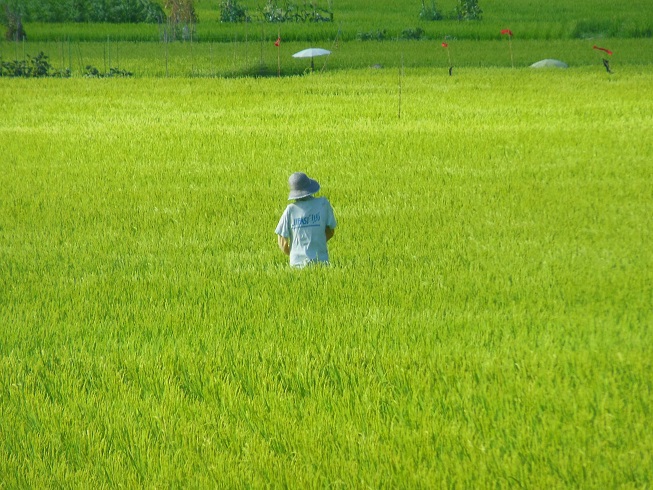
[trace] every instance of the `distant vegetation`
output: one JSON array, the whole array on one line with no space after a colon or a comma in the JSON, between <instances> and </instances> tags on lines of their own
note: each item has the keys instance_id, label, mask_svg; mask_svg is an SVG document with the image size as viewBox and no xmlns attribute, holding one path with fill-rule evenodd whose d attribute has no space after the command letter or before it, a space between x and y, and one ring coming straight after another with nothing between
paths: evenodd
<instances>
[{"instance_id":1,"label":"distant vegetation","mask_svg":"<svg viewBox=\"0 0 653 490\"><path fill-rule=\"evenodd\" d=\"M337 32L343 41L360 39L362 33L383 33L382 39L400 39L405 31L422 29L421 39L441 39L446 36L457 39L484 40L499 39L498 31L509 26L515 34L515 39L578 39L616 37L621 38L645 38L653 36L653 11L650 7L650 0L633 0L627 3L617 3L611 0L582 1L552 0L528 7L522 0L507 0L500 2L487 2L483 0L413 0L398 3L394 0L379 0L375 2L361 2L354 0L281 1L277 0L132 0L121 6L119 0L60 0L0 0L1 10L5 26L12 25L8 39L21 39L22 33L27 33L28 39L41 41L62 39L89 40L105 40L109 36L115 39L138 41L158 41L162 39L160 29L151 24L165 24L174 9L178 11L192 7L194 12L194 40L231 43L235 38L261 39L264 24L274 23L279 27L284 39L318 41L333 40ZM8 20L7 11L14 17ZM102 24L89 24L99 20Z\"/></svg>"},{"instance_id":2,"label":"distant vegetation","mask_svg":"<svg viewBox=\"0 0 653 490\"><path fill-rule=\"evenodd\" d=\"M161 4L153 0L5 0L0 1L5 10L11 11L22 16L24 22L87 22L132 23L151 23L162 22L165 18L165 14Z\"/></svg>"},{"instance_id":3,"label":"distant vegetation","mask_svg":"<svg viewBox=\"0 0 653 490\"><path fill-rule=\"evenodd\" d=\"M54 70L48 59L50 57L41 52L33 57L27 57L22 60L4 61L0 61L0 77L18 77L31 78L54 77L70 77L70 70L66 69L58 70Z\"/></svg>"}]
</instances>

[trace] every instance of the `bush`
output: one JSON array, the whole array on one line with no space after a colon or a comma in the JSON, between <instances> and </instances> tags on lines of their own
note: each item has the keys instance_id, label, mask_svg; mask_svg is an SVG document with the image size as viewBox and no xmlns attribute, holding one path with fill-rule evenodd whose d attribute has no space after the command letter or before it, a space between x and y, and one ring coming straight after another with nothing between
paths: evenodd
<instances>
[{"instance_id":1,"label":"bush","mask_svg":"<svg viewBox=\"0 0 653 490\"><path fill-rule=\"evenodd\" d=\"M427 21L433 21L442 20L442 15L437 9L434 0L431 1L431 5L429 6L426 5L425 0L422 0L422 6L421 10L419 14L419 19Z\"/></svg>"},{"instance_id":2,"label":"bush","mask_svg":"<svg viewBox=\"0 0 653 490\"><path fill-rule=\"evenodd\" d=\"M478 4L478 0L458 0L458 4L455 11L456 16L460 21L465 20L465 21L474 20L482 20L482 11Z\"/></svg>"},{"instance_id":3,"label":"bush","mask_svg":"<svg viewBox=\"0 0 653 490\"><path fill-rule=\"evenodd\" d=\"M119 23L153 23L162 22L165 18L165 14L161 6L154 0L24 0L22 4L25 11L25 20L40 22L96 22Z\"/></svg>"},{"instance_id":4,"label":"bush","mask_svg":"<svg viewBox=\"0 0 653 490\"><path fill-rule=\"evenodd\" d=\"M419 27L415 28L415 29L411 28L403 30L401 35L401 39L410 40L419 40L423 37L424 33L423 29Z\"/></svg>"},{"instance_id":5,"label":"bush","mask_svg":"<svg viewBox=\"0 0 653 490\"><path fill-rule=\"evenodd\" d=\"M333 21L333 14L330 10L319 7L316 7L314 3L309 4L305 3L302 8L296 4L287 2L282 6L278 4L276 0L267 0L266 4L260 11L262 19L266 22L272 23L293 22L329 22Z\"/></svg>"},{"instance_id":6,"label":"bush","mask_svg":"<svg viewBox=\"0 0 653 490\"><path fill-rule=\"evenodd\" d=\"M62 71L52 71L52 67L48 60L48 56L41 52L33 58L28 56L26 60L19 60L4 62L0 62L0 77L17 77L32 78L36 77L40 78L45 77L70 77L70 71L66 69Z\"/></svg>"},{"instance_id":7,"label":"bush","mask_svg":"<svg viewBox=\"0 0 653 490\"><path fill-rule=\"evenodd\" d=\"M249 22L251 19L247 13L247 10L239 4L237 0L223 0L220 4L220 20L224 23L228 23Z\"/></svg>"},{"instance_id":8,"label":"bush","mask_svg":"<svg viewBox=\"0 0 653 490\"><path fill-rule=\"evenodd\" d=\"M125 70L120 70L116 68L110 68L110 71L108 73L104 73L100 72L97 68L91 65L87 65L84 72L84 77L91 78L100 78L123 77L129 77L133 76L133 73Z\"/></svg>"},{"instance_id":9,"label":"bush","mask_svg":"<svg viewBox=\"0 0 653 490\"><path fill-rule=\"evenodd\" d=\"M387 32L384 28L383 30L379 30L366 32L361 32L357 33L357 39L363 41L367 41L374 40L381 41L387 39Z\"/></svg>"}]
</instances>

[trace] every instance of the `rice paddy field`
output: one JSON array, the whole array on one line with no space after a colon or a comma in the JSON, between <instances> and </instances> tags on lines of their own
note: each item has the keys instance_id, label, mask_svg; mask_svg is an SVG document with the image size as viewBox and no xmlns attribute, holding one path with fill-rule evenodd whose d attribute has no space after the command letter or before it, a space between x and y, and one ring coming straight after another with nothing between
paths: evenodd
<instances>
[{"instance_id":1,"label":"rice paddy field","mask_svg":"<svg viewBox=\"0 0 653 490\"><path fill-rule=\"evenodd\" d=\"M313 73L286 60L278 77L276 51L261 43L202 43L170 44L169 74L162 62L165 47L156 42L35 40L0 44L2 60L19 58L33 46L49 47L52 62L73 67L71 79L0 79L0 488L651 488L653 477L653 220L653 76L649 38L604 38L600 44L614 50L610 75L591 46L599 40L562 38L513 40L514 69L506 40L450 40L454 72L439 41L365 43L346 41ZM287 203L287 178L296 170L318 179L339 220L330 248L331 266L294 270L277 247L274 229ZM84 78L79 70L89 60L99 66L141 67L132 78ZM528 62L560 53L567 53L570 69L533 70Z\"/></svg>"},{"instance_id":2,"label":"rice paddy field","mask_svg":"<svg viewBox=\"0 0 653 490\"><path fill-rule=\"evenodd\" d=\"M101 75L108 74L112 69L127 72L134 78L206 78L289 77L308 74L311 69L311 59L293 58L292 54L307 48L306 41L284 42L277 51L273 38L264 42L204 43L171 43L111 41L100 42L52 41L46 42L0 43L0 61L15 60L29 60L41 52L46 54L53 71L67 71L73 79L88 76L88 66L95 67ZM525 68L542 59L552 58L561 60L573 67L584 68L593 67L598 75L604 70L600 53L593 49L597 40L559 40L542 42L537 40L515 40L510 44L506 39L491 41L450 40L446 49L441 46L441 41L342 42L338 43L327 42L326 46L331 52L330 56L316 57L313 61L315 72L327 72L357 69L365 70L382 68L388 71L388 76L397 78L400 67L430 69L433 75L448 75L448 67L453 66L454 75L461 68ZM612 56L606 55L614 72L631 65L649 69L653 64L653 39L610 39L601 43L613 52Z\"/></svg>"}]
</instances>

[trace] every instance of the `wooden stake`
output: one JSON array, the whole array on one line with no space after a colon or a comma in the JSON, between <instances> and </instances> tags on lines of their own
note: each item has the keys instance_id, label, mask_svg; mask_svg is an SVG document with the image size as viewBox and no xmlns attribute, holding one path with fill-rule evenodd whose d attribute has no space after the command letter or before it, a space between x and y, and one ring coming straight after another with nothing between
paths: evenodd
<instances>
[{"instance_id":1,"label":"wooden stake","mask_svg":"<svg viewBox=\"0 0 653 490\"><path fill-rule=\"evenodd\" d=\"M169 75L168 62L168 40L169 32L167 29L164 34L165 55L165 65L166 79Z\"/></svg>"},{"instance_id":2,"label":"wooden stake","mask_svg":"<svg viewBox=\"0 0 653 490\"><path fill-rule=\"evenodd\" d=\"M260 50L260 58L259 71L261 71L263 66L263 58L264 38L264 30L263 25L261 25L261 29Z\"/></svg>"},{"instance_id":3,"label":"wooden stake","mask_svg":"<svg viewBox=\"0 0 653 490\"><path fill-rule=\"evenodd\" d=\"M68 55L69 65L68 69L71 77L72 75L72 54L71 49L70 38L67 39L68 49Z\"/></svg>"},{"instance_id":4,"label":"wooden stake","mask_svg":"<svg viewBox=\"0 0 653 490\"><path fill-rule=\"evenodd\" d=\"M403 67L404 63L403 58L403 53L401 56L401 66L399 70L399 97L398 112L398 116L399 120L401 118L402 98L402 89Z\"/></svg>"},{"instance_id":5,"label":"wooden stake","mask_svg":"<svg viewBox=\"0 0 653 490\"><path fill-rule=\"evenodd\" d=\"M211 77L215 77L215 70L213 53L212 44L214 43L210 42L209 47L210 53L211 73Z\"/></svg>"},{"instance_id":6,"label":"wooden stake","mask_svg":"<svg viewBox=\"0 0 653 490\"><path fill-rule=\"evenodd\" d=\"M84 72L83 60L81 50L80 43L78 40L77 46L79 62L80 69L80 73L83 74ZM71 73L71 78L72 76L72 71Z\"/></svg>"},{"instance_id":7,"label":"wooden stake","mask_svg":"<svg viewBox=\"0 0 653 490\"><path fill-rule=\"evenodd\" d=\"M234 49L233 54L233 70L235 73L236 69L237 51L236 52L237 46L237 34L234 34L234 41L233 45Z\"/></svg>"},{"instance_id":8,"label":"wooden stake","mask_svg":"<svg viewBox=\"0 0 653 490\"><path fill-rule=\"evenodd\" d=\"M510 34L509 39L509 46L511 59L511 63L513 70L514 68L514 62L512 46L511 41L512 37Z\"/></svg>"}]
</instances>

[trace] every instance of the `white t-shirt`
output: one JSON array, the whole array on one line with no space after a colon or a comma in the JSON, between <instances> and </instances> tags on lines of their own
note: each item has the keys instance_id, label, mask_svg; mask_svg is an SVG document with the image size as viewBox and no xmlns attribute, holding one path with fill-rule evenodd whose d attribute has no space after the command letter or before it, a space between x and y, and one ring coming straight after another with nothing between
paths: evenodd
<instances>
[{"instance_id":1,"label":"white t-shirt","mask_svg":"<svg viewBox=\"0 0 653 490\"><path fill-rule=\"evenodd\" d=\"M302 267L311 262L329 262L325 230L326 226L334 230L337 224L331 205L325 197L309 197L295 202L287 206L275 230L276 234L288 239L290 243L290 265Z\"/></svg>"}]
</instances>

